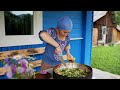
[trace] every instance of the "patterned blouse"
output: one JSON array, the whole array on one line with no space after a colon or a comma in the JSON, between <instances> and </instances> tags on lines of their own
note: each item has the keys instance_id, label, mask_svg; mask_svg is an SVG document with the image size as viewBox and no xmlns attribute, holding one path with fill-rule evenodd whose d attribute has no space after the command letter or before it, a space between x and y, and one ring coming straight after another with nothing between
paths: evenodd
<instances>
[{"instance_id":1,"label":"patterned blouse","mask_svg":"<svg viewBox=\"0 0 120 90\"><path fill-rule=\"evenodd\" d=\"M44 62L53 66L54 66L61 63L60 59L59 61L59 57L55 52L55 50L56 48L48 43L46 43L45 52L43 54L43 60ZM56 34L56 32L55 28L49 28L48 30L44 30L39 32L39 33L44 32L46 32L56 41L56 43L57 41L60 46L62 50L62 53L64 51L65 47L69 45L70 43L70 39L69 35L67 35L65 40L63 41L64 40L59 40ZM41 38L39 39L43 41L41 37L38 38Z\"/></svg>"}]
</instances>

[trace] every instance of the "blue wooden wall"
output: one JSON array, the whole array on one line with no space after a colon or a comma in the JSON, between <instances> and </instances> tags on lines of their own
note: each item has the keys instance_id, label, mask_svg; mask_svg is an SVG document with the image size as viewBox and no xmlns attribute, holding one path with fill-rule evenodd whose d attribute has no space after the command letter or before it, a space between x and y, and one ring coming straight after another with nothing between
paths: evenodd
<instances>
[{"instance_id":1,"label":"blue wooden wall","mask_svg":"<svg viewBox=\"0 0 120 90\"><path fill-rule=\"evenodd\" d=\"M56 27L57 23L57 20L63 16L69 16L71 19L73 23L73 29L71 33L70 34L71 38L82 37L82 12L80 11L44 11L43 14L43 27L44 29L48 29L50 27Z\"/></svg>"}]
</instances>

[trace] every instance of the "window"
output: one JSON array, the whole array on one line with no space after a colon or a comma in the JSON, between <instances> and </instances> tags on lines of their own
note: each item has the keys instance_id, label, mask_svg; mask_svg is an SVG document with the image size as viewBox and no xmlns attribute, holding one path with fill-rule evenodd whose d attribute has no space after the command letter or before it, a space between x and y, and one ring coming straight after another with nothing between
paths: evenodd
<instances>
[{"instance_id":1,"label":"window","mask_svg":"<svg viewBox=\"0 0 120 90\"><path fill-rule=\"evenodd\" d=\"M0 47L16 46L23 45L41 44L43 43L39 38L38 34L40 30L43 30L43 15L42 13L44 12L40 11L31 11L31 13L29 13L31 16L32 17L28 19L31 20L29 24L30 24L28 28L28 25L25 25L26 22L27 23L26 19L24 23L24 24L23 24L22 24L25 29L19 29L20 27L19 28L17 27L16 29L16 25L13 24L17 24L19 26L19 24L15 22L18 22L18 19L14 19L14 21L13 19L14 23L7 23L6 25L5 17L6 19L6 14L5 16L6 11L0 11ZM17 16L19 16L18 13L16 14L14 13L18 12L19 12L20 15L22 15L20 13L27 15L27 13L30 11L24 11L26 12L22 11L9 11L10 15L12 12L12 15L16 17ZM15 28L9 29L9 28L6 30L7 27L14 27L15 25ZM22 31L26 31L24 33L21 33L21 31ZM13 21L11 19L7 19L9 20ZM9 25L14 25L12 26L7 26ZM8 31L11 30L11 32ZM28 30L27 33L26 30L27 30ZM19 31L16 30L21 30ZM22 20L21 18L20 20ZM9 22L11 21L7 21ZM34 14L31 14L32 13ZM15 32L17 33L14 33Z\"/></svg>"},{"instance_id":2,"label":"window","mask_svg":"<svg viewBox=\"0 0 120 90\"><path fill-rule=\"evenodd\" d=\"M6 11L4 12L5 20L5 34L8 35L33 35L33 11Z\"/></svg>"}]
</instances>

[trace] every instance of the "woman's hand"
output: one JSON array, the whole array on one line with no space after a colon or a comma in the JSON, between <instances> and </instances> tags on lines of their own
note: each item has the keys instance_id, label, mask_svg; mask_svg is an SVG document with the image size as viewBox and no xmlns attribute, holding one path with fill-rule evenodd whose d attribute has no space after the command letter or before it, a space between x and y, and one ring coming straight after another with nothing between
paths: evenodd
<instances>
[{"instance_id":1,"label":"woman's hand","mask_svg":"<svg viewBox=\"0 0 120 90\"><path fill-rule=\"evenodd\" d=\"M67 60L71 62L74 62L75 60L75 58L69 53L67 53Z\"/></svg>"},{"instance_id":2,"label":"woman's hand","mask_svg":"<svg viewBox=\"0 0 120 90\"><path fill-rule=\"evenodd\" d=\"M56 46L55 53L57 54L61 54L62 52L62 50L59 45L57 48Z\"/></svg>"}]
</instances>

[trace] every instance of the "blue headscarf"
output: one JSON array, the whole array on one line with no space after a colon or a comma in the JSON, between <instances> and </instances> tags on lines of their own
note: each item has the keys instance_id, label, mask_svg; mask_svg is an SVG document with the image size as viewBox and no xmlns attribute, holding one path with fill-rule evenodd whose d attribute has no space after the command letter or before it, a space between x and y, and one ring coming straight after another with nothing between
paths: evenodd
<instances>
[{"instance_id":1,"label":"blue headscarf","mask_svg":"<svg viewBox=\"0 0 120 90\"><path fill-rule=\"evenodd\" d=\"M63 16L65 17L60 18L57 23L57 28L59 28L61 30L72 30L73 25L71 19L67 16Z\"/></svg>"}]
</instances>

